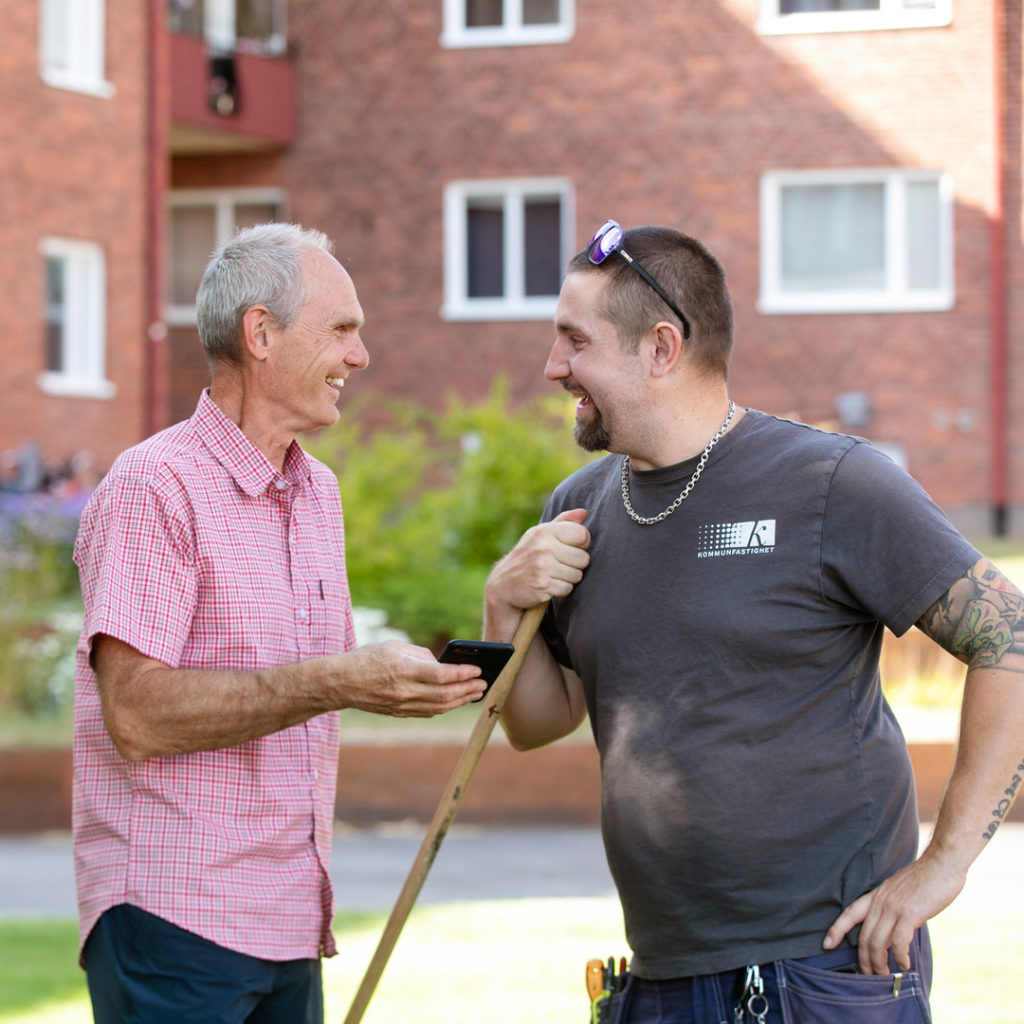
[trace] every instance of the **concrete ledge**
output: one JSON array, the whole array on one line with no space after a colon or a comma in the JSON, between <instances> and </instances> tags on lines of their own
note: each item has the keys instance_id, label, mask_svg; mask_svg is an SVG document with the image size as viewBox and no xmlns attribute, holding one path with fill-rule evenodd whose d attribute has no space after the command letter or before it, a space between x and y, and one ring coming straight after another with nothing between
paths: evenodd
<instances>
[{"instance_id":1,"label":"concrete ledge","mask_svg":"<svg viewBox=\"0 0 1024 1024\"><path fill-rule=\"evenodd\" d=\"M521 754L502 743L489 744L468 786L458 816L460 823L515 826L530 825L587 827L597 825L599 813L599 768L596 750L588 743L564 743ZM420 745L379 745L343 746L340 752L336 818L356 826L404 820L430 821L463 749L460 744ZM72 755L70 749L0 750L0 834L21 834L70 828ZM953 745L947 742L911 743L910 751L916 777L921 821L933 821L953 760ZM1024 821L1024 800L1012 808L1007 820Z\"/></svg>"}]
</instances>

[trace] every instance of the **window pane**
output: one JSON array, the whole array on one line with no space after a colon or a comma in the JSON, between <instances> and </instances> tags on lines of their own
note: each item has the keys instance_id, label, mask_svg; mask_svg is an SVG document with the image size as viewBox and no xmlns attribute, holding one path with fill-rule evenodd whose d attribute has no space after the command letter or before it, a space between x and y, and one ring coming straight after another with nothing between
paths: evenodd
<instances>
[{"instance_id":1,"label":"window pane","mask_svg":"<svg viewBox=\"0 0 1024 1024\"><path fill-rule=\"evenodd\" d=\"M266 40L275 33L275 24L274 11L277 0L236 0L236 33L239 38Z\"/></svg>"},{"instance_id":2,"label":"window pane","mask_svg":"<svg viewBox=\"0 0 1024 1024\"><path fill-rule=\"evenodd\" d=\"M559 0L523 0L522 13L522 20L524 25L543 24L559 24Z\"/></svg>"},{"instance_id":3,"label":"window pane","mask_svg":"<svg viewBox=\"0 0 1024 1024\"><path fill-rule=\"evenodd\" d=\"M528 199L525 203L525 291L527 296L550 296L558 294L561 281L560 224L560 202L554 199Z\"/></svg>"},{"instance_id":4,"label":"window pane","mask_svg":"<svg viewBox=\"0 0 1024 1024\"><path fill-rule=\"evenodd\" d=\"M203 207L184 207L172 208L169 227L170 255L168 270L169 278L169 300L172 305L192 306L199 284L207 263L216 246L215 223L215 212L213 206Z\"/></svg>"},{"instance_id":5,"label":"window pane","mask_svg":"<svg viewBox=\"0 0 1024 1024\"><path fill-rule=\"evenodd\" d=\"M885 288L885 200L884 185L872 184L789 186L782 190L782 288L787 291L875 290Z\"/></svg>"},{"instance_id":6,"label":"window pane","mask_svg":"<svg viewBox=\"0 0 1024 1024\"><path fill-rule=\"evenodd\" d=\"M65 260L50 256L46 260L45 303L46 346L46 369L52 372L62 372L64 368L64 345L66 300L65 277Z\"/></svg>"},{"instance_id":7,"label":"window pane","mask_svg":"<svg viewBox=\"0 0 1024 1024\"><path fill-rule=\"evenodd\" d=\"M860 10L879 11L881 0L779 0L779 14L786 14L812 12L834 12Z\"/></svg>"},{"instance_id":8,"label":"window pane","mask_svg":"<svg viewBox=\"0 0 1024 1024\"><path fill-rule=\"evenodd\" d=\"M502 0L466 0L466 27L486 27L501 26L503 22L503 5Z\"/></svg>"},{"instance_id":9,"label":"window pane","mask_svg":"<svg viewBox=\"0 0 1024 1024\"><path fill-rule=\"evenodd\" d=\"M235 228L239 229L277 221L279 217L277 204L271 203L253 203L251 204L239 204L235 209Z\"/></svg>"},{"instance_id":10,"label":"window pane","mask_svg":"<svg viewBox=\"0 0 1024 1024\"><path fill-rule=\"evenodd\" d=\"M907 244L908 256L907 279L908 287L912 289L932 289L940 287L939 187L937 182L910 182L906 190L907 222Z\"/></svg>"},{"instance_id":11,"label":"window pane","mask_svg":"<svg viewBox=\"0 0 1024 1024\"><path fill-rule=\"evenodd\" d=\"M500 200L471 202L467 209L467 293L469 297L501 297L504 293L504 234L503 211Z\"/></svg>"}]
</instances>

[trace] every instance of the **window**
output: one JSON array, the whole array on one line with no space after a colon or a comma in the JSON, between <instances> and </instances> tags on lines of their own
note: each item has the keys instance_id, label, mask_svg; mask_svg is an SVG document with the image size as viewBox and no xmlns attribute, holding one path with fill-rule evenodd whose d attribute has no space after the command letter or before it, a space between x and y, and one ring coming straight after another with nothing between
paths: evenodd
<instances>
[{"instance_id":1,"label":"window","mask_svg":"<svg viewBox=\"0 0 1024 1024\"><path fill-rule=\"evenodd\" d=\"M762 0L758 29L766 34L908 28L949 25L952 20L952 0Z\"/></svg>"},{"instance_id":2,"label":"window","mask_svg":"<svg viewBox=\"0 0 1024 1024\"><path fill-rule=\"evenodd\" d=\"M114 94L114 86L104 79L105 45L104 0L41 0L39 45L40 53L40 75L46 83L52 86L108 97Z\"/></svg>"},{"instance_id":3,"label":"window","mask_svg":"<svg viewBox=\"0 0 1024 1024\"><path fill-rule=\"evenodd\" d=\"M213 50L227 53L239 51L264 55L277 55L286 51L286 0L168 0L168 24L172 32L204 38Z\"/></svg>"},{"instance_id":4,"label":"window","mask_svg":"<svg viewBox=\"0 0 1024 1024\"><path fill-rule=\"evenodd\" d=\"M852 312L951 309L954 299L952 240L952 190L949 178L936 172L898 169L777 172L764 175L761 188L761 311L766 312Z\"/></svg>"},{"instance_id":5,"label":"window","mask_svg":"<svg viewBox=\"0 0 1024 1024\"><path fill-rule=\"evenodd\" d=\"M567 42L574 33L574 0L444 0L444 28L440 45L448 47L493 46Z\"/></svg>"},{"instance_id":6,"label":"window","mask_svg":"<svg viewBox=\"0 0 1024 1024\"><path fill-rule=\"evenodd\" d=\"M105 264L103 250L94 243L48 238L41 243L45 277L43 301L45 331L43 341L45 369L38 379L39 387L47 393L83 397L112 397L117 388L105 378Z\"/></svg>"},{"instance_id":7,"label":"window","mask_svg":"<svg viewBox=\"0 0 1024 1024\"><path fill-rule=\"evenodd\" d=\"M524 179L520 180L454 182L447 187L445 195L445 301L442 314L449 319L547 319L553 315L572 236L572 188L564 179Z\"/></svg>"},{"instance_id":8,"label":"window","mask_svg":"<svg viewBox=\"0 0 1024 1024\"><path fill-rule=\"evenodd\" d=\"M238 189L228 191L182 190L171 193L169 197L167 278L166 285L166 319L169 324L190 325L195 323L194 300L201 278L212 252L231 238L237 229L281 219L284 203L283 193L278 189Z\"/></svg>"}]
</instances>

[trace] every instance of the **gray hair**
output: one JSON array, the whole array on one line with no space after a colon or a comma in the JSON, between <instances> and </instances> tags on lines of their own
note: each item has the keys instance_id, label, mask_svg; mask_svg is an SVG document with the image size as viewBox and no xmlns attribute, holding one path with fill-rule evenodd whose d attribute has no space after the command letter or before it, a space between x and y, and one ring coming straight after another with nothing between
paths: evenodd
<instances>
[{"instance_id":1,"label":"gray hair","mask_svg":"<svg viewBox=\"0 0 1024 1024\"><path fill-rule=\"evenodd\" d=\"M196 315L199 338L211 367L218 362L237 364L241 359L241 332L243 315L253 305L264 305L281 328L287 329L294 323L306 299L303 286L302 261L304 250L312 246L333 254L333 244L323 232L287 223L267 223L239 230L233 238L213 253L203 275L196 297Z\"/></svg>"}]
</instances>

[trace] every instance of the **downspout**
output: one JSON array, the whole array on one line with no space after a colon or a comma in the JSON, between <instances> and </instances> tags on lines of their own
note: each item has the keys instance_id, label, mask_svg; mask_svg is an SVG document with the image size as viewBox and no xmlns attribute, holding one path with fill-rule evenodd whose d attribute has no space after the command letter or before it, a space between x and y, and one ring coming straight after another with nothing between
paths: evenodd
<instances>
[{"instance_id":1,"label":"downspout","mask_svg":"<svg viewBox=\"0 0 1024 1024\"><path fill-rule=\"evenodd\" d=\"M164 238L164 210L168 179L167 133L168 129L170 69L169 64L169 42L166 25L166 0L150 0L148 7L148 29L149 75L147 95L147 141L145 261L146 271L145 295L146 337L146 387L145 430L148 437L168 424L168 376L167 327L163 320Z\"/></svg>"},{"instance_id":2,"label":"downspout","mask_svg":"<svg viewBox=\"0 0 1024 1024\"><path fill-rule=\"evenodd\" d=\"M990 388L991 410L991 493L992 531L995 536L1006 536L1008 530L1007 397L1006 393L1007 367L1005 271L1004 115L1005 111L1005 90L1007 82L1006 53L1000 9L1002 4L992 4L993 16L993 152L995 173L993 210L990 218L991 312Z\"/></svg>"}]
</instances>

